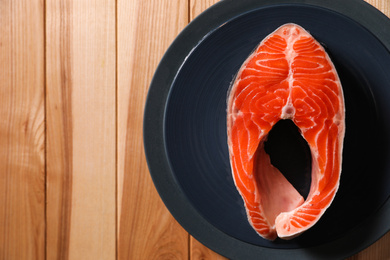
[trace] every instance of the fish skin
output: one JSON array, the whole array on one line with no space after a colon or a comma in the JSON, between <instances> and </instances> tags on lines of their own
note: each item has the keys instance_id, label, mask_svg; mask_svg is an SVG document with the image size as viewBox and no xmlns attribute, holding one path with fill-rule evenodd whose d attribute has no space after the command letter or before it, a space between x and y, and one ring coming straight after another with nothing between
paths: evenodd
<instances>
[{"instance_id":1,"label":"fish skin","mask_svg":"<svg viewBox=\"0 0 390 260\"><path fill-rule=\"evenodd\" d=\"M297 24L290 23L281 26L263 40L243 64L229 90L227 104L227 130L230 162L235 186L243 199L249 223L259 235L268 240L273 240L277 238L290 239L299 235L314 225L321 217L332 202L338 189L341 171L343 141L345 133L345 107L342 87L335 67L324 49L307 31ZM310 147L312 158L312 182L308 197L304 200L278 169L273 167L263 147L269 132L278 121L283 119L293 120Z\"/></svg>"}]
</instances>

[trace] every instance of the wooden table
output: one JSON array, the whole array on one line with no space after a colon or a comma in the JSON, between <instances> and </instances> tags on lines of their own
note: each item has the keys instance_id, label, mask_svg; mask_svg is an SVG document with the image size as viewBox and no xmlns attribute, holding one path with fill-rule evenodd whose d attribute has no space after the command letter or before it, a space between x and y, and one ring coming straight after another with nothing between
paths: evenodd
<instances>
[{"instance_id":1,"label":"wooden table","mask_svg":"<svg viewBox=\"0 0 390 260\"><path fill-rule=\"evenodd\" d=\"M202 245L189 235L171 216L160 199L151 181L143 152L142 131L143 108L150 81L159 61L169 45L181 30L202 11L217 1L213 0L58 0L5 0L0 2L0 242L0 260L45 259L225 259ZM349 259L390 259L390 233L375 244ZM390 2L386 0L367 0L386 14L390 16Z\"/></svg>"}]
</instances>

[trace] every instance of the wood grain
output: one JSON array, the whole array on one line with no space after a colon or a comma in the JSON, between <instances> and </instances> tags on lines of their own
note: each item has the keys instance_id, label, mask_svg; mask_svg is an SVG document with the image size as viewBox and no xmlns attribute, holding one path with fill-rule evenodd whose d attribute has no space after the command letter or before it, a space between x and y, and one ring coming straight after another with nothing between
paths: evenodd
<instances>
[{"instance_id":1,"label":"wood grain","mask_svg":"<svg viewBox=\"0 0 390 260\"><path fill-rule=\"evenodd\" d=\"M44 259L45 231L45 161L44 88L44 8L42 0L29 0L27 1L2 1L0 5L0 126L0 259L14 260L25 259Z\"/></svg>"},{"instance_id":2,"label":"wood grain","mask_svg":"<svg viewBox=\"0 0 390 260\"><path fill-rule=\"evenodd\" d=\"M83 1L48 1L46 3L46 58L47 154L47 238L46 249L48 259L115 259L116 255L116 183L116 83L115 0Z\"/></svg>"},{"instance_id":3,"label":"wood grain","mask_svg":"<svg viewBox=\"0 0 390 260\"><path fill-rule=\"evenodd\" d=\"M132 1L118 0L118 7L118 106L118 226L118 259L186 259L188 255L188 235L173 218L162 203L154 187L148 171L144 155L142 136L143 109L150 82L157 65L168 46L187 23L187 1L153 0L138 0Z\"/></svg>"},{"instance_id":4,"label":"wood grain","mask_svg":"<svg viewBox=\"0 0 390 260\"><path fill-rule=\"evenodd\" d=\"M47 67L46 80L47 84L46 93L47 165L47 238L46 253L48 259L69 259L69 251L72 198L73 156L72 95L71 53L72 9L71 2L67 1L52 2L47 2L46 8L46 62L49 66Z\"/></svg>"},{"instance_id":5,"label":"wood grain","mask_svg":"<svg viewBox=\"0 0 390 260\"><path fill-rule=\"evenodd\" d=\"M16 1L4 0L0 2L0 136L0 260L49 259L162 259L220 260L226 259L203 245L188 234L172 217L160 199L150 177L144 156L142 136L143 110L150 81L163 54L180 31L193 19L218 0L130 0L20 0ZM349 260L367 260L390 259L390 232L367 249L349 258ZM365 0L386 14L390 17L390 0Z\"/></svg>"}]
</instances>

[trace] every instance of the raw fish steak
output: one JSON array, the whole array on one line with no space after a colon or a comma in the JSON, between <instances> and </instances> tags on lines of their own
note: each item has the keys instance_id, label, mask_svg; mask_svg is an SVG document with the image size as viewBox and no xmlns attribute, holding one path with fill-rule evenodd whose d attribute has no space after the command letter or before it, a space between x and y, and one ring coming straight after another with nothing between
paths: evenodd
<instances>
[{"instance_id":1,"label":"raw fish steak","mask_svg":"<svg viewBox=\"0 0 390 260\"><path fill-rule=\"evenodd\" d=\"M277 238L288 239L294 238L314 225L321 217L332 202L338 189L341 170L343 142L345 129L345 111L342 87L334 65L321 45L304 29L298 25L290 23L282 26L265 38L242 65L229 91L227 103L227 126L229 153L233 177L236 187L243 199L249 223L262 238L273 240ZM305 200L287 180L280 171L271 164L269 156L264 150L264 144L271 129L280 120L292 120L309 146L312 158L311 183L309 194Z\"/></svg>"}]
</instances>

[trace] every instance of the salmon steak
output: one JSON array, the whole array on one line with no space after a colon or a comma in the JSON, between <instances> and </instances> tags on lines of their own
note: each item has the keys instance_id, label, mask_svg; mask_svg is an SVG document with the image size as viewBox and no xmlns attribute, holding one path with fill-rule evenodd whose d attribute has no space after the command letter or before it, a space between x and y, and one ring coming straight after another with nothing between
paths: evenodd
<instances>
[{"instance_id":1,"label":"salmon steak","mask_svg":"<svg viewBox=\"0 0 390 260\"><path fill-rule=\"evenodd\" d=\"M230 87L227 100L227 131L230 162L234 183L243 200L248 220L253 229L262 237L269 240L274 240L278 237L285 239L292 239L315 225L332 202L338 189L341 171L343 142L345 130L345 110L342 86L335 67L323 47L301 26L291 23L281 26L261 41L253 53L248 57L239 70ZM272 165L269 156L263 148L270 131L279 120L292 120L309 146L311 155L311 179L310 190L305 200L300 194L278 169Z\"/></svg>"}]
</instances>

